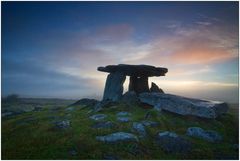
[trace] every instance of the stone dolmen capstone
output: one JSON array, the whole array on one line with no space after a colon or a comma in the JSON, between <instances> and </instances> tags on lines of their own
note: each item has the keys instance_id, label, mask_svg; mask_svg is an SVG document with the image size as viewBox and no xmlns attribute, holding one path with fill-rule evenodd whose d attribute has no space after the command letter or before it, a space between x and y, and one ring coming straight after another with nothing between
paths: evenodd
<instances>
[{"instance_id":1,"label":"stone dolmen capstone","mask_svg":"<svg viewBox=\"0 0 240 161\"><path fill-rule=\"evenodd\" d=\"M109 65L105 67L98 67L97 71L100 71L110 73L107 77L106 83L105 86L103 100L119 101L122 96L123 90L123 83L125 82L126 76L130 76L129 87L128 91L133 91L137 94L145 92L150 92L148 84L148 77L157 76L165 76L165 73L169 72L167 68L157 67L146 65L134 65L121 64L117 65Z\"/></svg>"}]
</instances>

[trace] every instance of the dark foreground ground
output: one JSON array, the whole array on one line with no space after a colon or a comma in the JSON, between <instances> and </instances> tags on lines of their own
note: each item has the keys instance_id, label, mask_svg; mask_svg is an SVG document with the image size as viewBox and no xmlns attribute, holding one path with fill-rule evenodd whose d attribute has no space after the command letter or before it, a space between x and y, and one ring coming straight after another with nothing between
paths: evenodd
<instances>
[{"instance_id":1,"label":"dark foreground ground","mask_svg":"<svg viewBox=\"0 0 240 161\"><path fill-rule=\"evenodd\" d=\"M155 159L159 160L164 159L238 159L239 152L238 149L239 138L238 119L238 104L230 105L230 109L228 113L214 120L209 120L192 117L185 117L165 112L159 113L152 109L135 106L129 106L122 104L113 106L99 113L107 115L106 121L112 121L115 126L111 128L101 129L92 128L97 123L88 117L94 114L88 112L92 107L81 106L77 106L70 108L67 106L75 101L69 100L31 99L25 99L23 103L7 103L2 104L2 137L1 139L2 159ZM123 142L111 144L100 142L96 140L96 136L104 135L119 131L132 132L131 128L133 122L139 122L145 118L148 111L150 120L160 123L154 127L147 127L147 136L138 142ZM186 154L176 153L166 153L156 142L156 134L162 131L172 131L192 142L193 146L191 152ZM200 139L185 136L187 128L195 126L210 130L214 130L223 136L223 140L217 143L213 143ZM123 123L116 120L116 113L122 111L127 111L132 114L130 122ZM8 112L9 107L13 109L17 112L13 114ZM60 126L56 123L66 120L65 124ZM24 108L25 112L19 111L19 108Z\"/></svg>"}]
</instances>

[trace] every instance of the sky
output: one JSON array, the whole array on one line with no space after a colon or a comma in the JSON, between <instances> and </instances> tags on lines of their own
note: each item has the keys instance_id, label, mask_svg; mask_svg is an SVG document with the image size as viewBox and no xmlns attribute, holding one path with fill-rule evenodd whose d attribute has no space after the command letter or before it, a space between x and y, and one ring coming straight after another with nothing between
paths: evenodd
<instances>
[{"instance_id":1,"label":"sky","mask_svg":"<svg viewBox=\"0 0 240 161\"><path fill-rule=\"evenodd\" d=\"M3 96L15 93L23 97L65 98L70 99L79 99L84 97L101 99L102 97L107 73L97 71L97 67L116 64L145 64L168 68L168 73L163 77L149 77L149 85L154 82L167 93L175 94L189 97L238 103L239 51L238 33L239 23L238 2L154 2L1 2L2 33L1 40L1 91ZM124 91L127 91L128 77L124 85Z\"/></svg>"}]
</instances>

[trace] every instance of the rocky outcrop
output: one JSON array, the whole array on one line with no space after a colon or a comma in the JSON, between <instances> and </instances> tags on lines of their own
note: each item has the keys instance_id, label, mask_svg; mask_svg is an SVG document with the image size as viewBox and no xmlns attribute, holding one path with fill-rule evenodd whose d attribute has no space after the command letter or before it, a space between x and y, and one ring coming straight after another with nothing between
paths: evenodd
<instances>
[{"instance_id":1,"label":"rocky outcrop","mask_svg":"<svg viewBox=\"0 0 240 161\"><path fill-rule=\"evenodd\" d=\"M166 94L160 93L141 93L139 97L140 101L151 105L155 108L159 110L164 110L178 114L183 115L191 115L206 118L215 118L222 114L227 112L228 111L228 107L226 103L214 101L210 101L195 99L183 97L175 95Z\"/></svg>"},{"instance_id":2,"label":"rocky outcrop","mask_svg":"<svg viewBox=\"0 0 240 161\"><path fill-rule=\"evenodd\" d=\"M190 152L192 148L192 144L188 141L182 137L177 135L177 134L173 132L165 131L166 132L162 132L158 133L157 138L157 142L164 151L171 153L185 153Z\"/></svg>"},{"instance_id":3,"label":"rocky outcrop","mask_svg":"<svg viewBox=\"0 0 240 161\"><path fill-rule=\"evenodd\" d=\"M103 100L107 100L116 101L120 100L121 96L122 98L123 88L123 84L126 78L126 77L123 73L119 72L113 72L115 73L110 73L107 78L105 86Z\"/></svg>"},{"instance_id":4,"label":"rocky outcrop","mask_svg":"<svg viewBox=\"0 0 240 161\"><path fill-rule=\"evenodd\" d=\"M92 99L85 98L81 99L74 103L69 106L75 106L79 105L86 106L94 106L100 101L93 99Z\"/></svg>"},{"instance_id":5,"label":"rocky outcrop","mask_svg":"<svg viewBox=\"0 0 240 161\"><path fill-rule=\"evenodd\" d=\"M162 89L157 86L154 82L152 82L150 90L150 92L163 93L164 93Z\"/></svg>"},{"instance_id":6,"label":"rocky outcrop","mask_svg":"<svg viewBox=\"0 0 240 161\"><path fill-rule=\"evenodd\" d=\"M140 102L137 95L134 91L130 91L126 92L123 96L122 95L121 102L123 102L129 105L134 105L139 103Z\"/></svg>"},{"instance_id":7,"label":"rocky outcrop","mask_svg":"<svg viewBox=\"0 0 240 161\"><path fill-rule=\"evenodd\" d=\"M222 140L222 136L219 135L216 131L210 130L205 130L199 127L191 127L187 129L187 135L190 136L200 138L210 142L217 142Z\"/></svg>"},{"instance_id":8,"label":"rocky outcrop","mask_svg":"<svg viewBox=\"0 0 240 161\"><path fill-rule=\"evenodd\" d=\"M96 140L108 143L113 143L125 141L138 141L137 135L136 137L134 134L123 132L117 132L115 133L110 134L108 135L102 136L98 136L97 135Z\"/></svg>"}]
</instances>

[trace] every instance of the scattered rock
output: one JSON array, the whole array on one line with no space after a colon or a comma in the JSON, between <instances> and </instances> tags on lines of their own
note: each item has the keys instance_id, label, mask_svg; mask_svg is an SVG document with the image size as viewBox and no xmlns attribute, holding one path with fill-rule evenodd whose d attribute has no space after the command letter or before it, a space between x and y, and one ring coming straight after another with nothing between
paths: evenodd
<instances>
[{"instance_id":1,"label":"scattered rock","mask_svg":"<svg viewBox=\"0 0 240 161\"><path fill-rule=\"evenodd\" d=\"M81 99L74 103L69 106L75 106L79 105L84 106L88 106L92 107L96 105L99 101L94 99L82 98L84 99Z\"/></svg>"},{"instance_id":2,"label":"scattered rock","mask_svg":"<svg viewBox=\"0 0 240 161\"><path fill-rule=\"evenodd\" d=\"M101 128L111 128L115 125L111 122L109 121L105 122L99 122L93 125L92 128L100 129Z\"/></svg>"},{"instance_id":3,"label":"scattered rock","mask_svg":"<svg viewBox=\"0 0 240 161\"><path fill-rule=\"evenodd\" d=\"M144 120L140 122L145 126L155 127L159 125L159 123L152 121L147 120Z\"/></svg>"},{"instance_id":4,"label":"scattered rock","mask_svg":"<svg viewBox=\"0 0 240 161\"><path fill-rule=\"evenodd\" d=\"M202 129L203 128L197 127L191 127L187 129L187 135L190 136L200 138L206 140L210 142L214 142L221 141L222 139L222 138L216 131L210 130L207 131Z\"/></svg>"},{"instance_id":5,"label":"scattered rock","mask_svg":"<svg viewBox=\"0 0 240 161\"><path fill-rule=\"evenodd\" d=\"M108 116L104 114L96 114L91 116L88 118L95 120L96 121L103 120Z\"/></svg>"},{"instance_id":6,"label":"scattered rock","mask_svg":"<svg viewBox=\"0 0 240 161\"><path fill-rule=\"evenodd\" d=\"M64 121L59 121L55 122L57 128L62 129L66 129L70 127L70 120L62 120Z\"/></svg>"},{"instance_id":7,"label":"scattered rock","mask_svg":"<svg viewBox=\"0 0 240 161\"><path fill-rule=\"evenodd\" d=\"M162 132L158 133L157 137L157 141L163 150L170 153L186 153L190 152L192 148L192 144L190 142L183 138L179 136L175 133L174 132L164 131L166 132Z\"/></svg>"},{"instance_id":8,"label":"scattered rock","mask_svg":"<svg viewBox=\"0 0 240 161\"><path fill-rule=\"evenodd\" d=\"M64 110L69 111L70 111L70 112L75 110L75 107L69 107Z\"/></svg>"},{"instance_id":9,"label":"scattered rock","mask_svg":"<svg viewBox=\"0 0 240 161\"><path fill-rule=\"evenodd\" d=\"M150 92L163 93L164 93L162 89L157 86L154 82L152 82L150 90Z\"/></svg>"},{"instance_id":10,"label":"scattered rock","mask_svg":"<svg viewBox=\"0 0 240 161\"><path fill-rule=\"evenodd\" d=\"M131 116L132 114L128 112L124 111L120 112L119 112L116 114L118 117L123 116Z\"/></svg>"},{"instance_id":11,"label":"scattered rock","mask_svg":"<svg viewBox=\"0 0 240 161\"><path fill-rule=\"evenodd\" d=\"M117 120L120 122L129 122L131 119L128 117L117 117Z\"/></svg>"},{"instance_id":12,"label":"scattered rock","mask_svg":"<svg viewBox=\"0 0 240 161\"><path fill-rule=\"evenodd\" d=\"M228 107L226 103L213 101L208 101L204 100L194 99L184 97L173 95L161 93L141 93L139 96L141 102L149 104L153 106L157 109L161 110L161 109L182 115L190 115L207 118L215 118L222 114L227 112L228 111Z\"/></svg>"},{"instance_id":13,"label":"scattered rock","mask_svg":"<svg viewBox=\"0 0 240 161\"><path fill-rule=\"evenodd\" d=\"M138 97L136 93L133 91L129 91L127 92L122 96L121 101L122 102L127 103L125 104L132 105L139 104L139 102L140 102Z\"/></svg>"},{"instance_id":14,"label":"scattered rock","mask_svg":"<svg viewBox=\"0 0 240 161\"><path fill-rule=\"evenodd\" d=\"M136 137L134 134L123 132L117 132L115 133L114 133L108 135L102 136L98 136L97 135L96 140L108 143L115 143L121 141L119 142L126 141L138 141L137 135Z\"/></svg>"},{"instance_id":15,"label":"scattered rock","mask_svg":"<svg viewBox=\"0 0 240 161\"><path fill-rule=\"evenodd\" d=\"M146 136L146 131L144 125L142 123L134 122L132 126L132 130L135 131L142 137Z\"/></svg>"}]
</instances>

